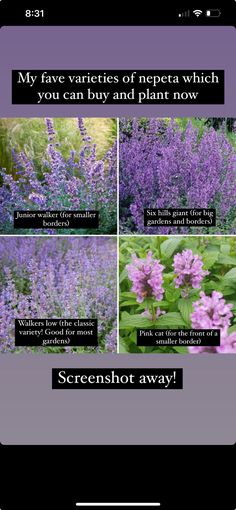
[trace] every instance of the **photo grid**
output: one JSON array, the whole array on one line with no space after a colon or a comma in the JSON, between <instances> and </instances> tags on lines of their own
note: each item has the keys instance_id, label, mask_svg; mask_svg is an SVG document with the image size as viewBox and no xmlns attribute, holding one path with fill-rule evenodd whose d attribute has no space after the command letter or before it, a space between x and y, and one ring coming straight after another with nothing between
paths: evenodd
<instances>
[{"instance_id":1,"label":"photo grid","mask_svg":"<svg viewBox=\"0 0 236 510\"><path fill-rule=\"evenodd\" d=\"M69 118L0 118L0 291L1 313L0 353L74 354L205 354L235 354L236 347L236 118L143 118Z\"/></svg>"}]
</instances>

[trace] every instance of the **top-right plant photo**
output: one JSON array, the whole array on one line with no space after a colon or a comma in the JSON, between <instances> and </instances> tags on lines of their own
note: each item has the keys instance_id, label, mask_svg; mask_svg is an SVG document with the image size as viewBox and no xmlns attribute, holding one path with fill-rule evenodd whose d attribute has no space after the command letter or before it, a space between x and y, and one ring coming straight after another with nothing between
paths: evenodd
<instances>
[{"instance_id":1,"label":"top-right plant photo","mask_svg":"<svg viewBox=\"0 0 236 510\"><path fill-rule=\"evenodd\" d=\"M159 234L236 234L236 118L124 118L120 120L119 183L120 217L120 233Z\"/></svg>"}]
</instances>

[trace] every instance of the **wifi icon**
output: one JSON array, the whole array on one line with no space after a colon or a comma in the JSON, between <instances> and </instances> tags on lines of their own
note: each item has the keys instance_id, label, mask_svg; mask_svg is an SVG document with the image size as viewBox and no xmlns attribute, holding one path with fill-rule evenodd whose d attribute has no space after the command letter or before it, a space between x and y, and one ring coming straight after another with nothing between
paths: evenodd
<instances>
[{"instance_id":1,"label":"wifi icon","mask_svg":"<svg viewBox=\"0 0 236 510\"><path fill-rule=\"evenodd\" d=\"M196 10L194 10L193 13L196 17L199 17L202 13L203 11L198 9Z\"/></svg>"}]
</instances>

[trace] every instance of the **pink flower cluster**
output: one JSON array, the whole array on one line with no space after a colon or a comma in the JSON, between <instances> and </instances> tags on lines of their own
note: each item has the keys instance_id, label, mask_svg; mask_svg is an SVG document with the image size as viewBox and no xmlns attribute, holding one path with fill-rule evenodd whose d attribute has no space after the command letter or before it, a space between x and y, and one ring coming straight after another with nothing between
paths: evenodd
<instances>
[{"instance_id":1,"label":"pink flower cluster","mask_svg":"<svg viewBox=\"0 0 236 510\"><path fill-rule=\"evenodd\" d=\"M228 328L230 327L233 314L231 310L233 305L226 302L221 292L213 291L210 297L201 290L199 300L193 303L194 310L190 317L193 329L216 329L220 330L220 346L192 346L188 348L189 352L194 353L236 353L236 331L229 334ZM132 254L132 262L126 266L128 276L132 283L132 291L136 294L138 303L142 303L145 299L154 297L156 301L162 300L164 292L163 285L163 273L164 267L159 260L155 260L151 251L149 251L145 259L138 258L136 254ZM201 256L193 253L189 248L174 256L175 288L182 287L182 296L187 297L191 288L200 289L202 280L209 272L203 269L203 262ZM141 315L153 321L158 319L161 315L167 313L159 308L152 307L144 310Z\"/></svg>"},{"instance_id":2,"label":"pink flower cluster","mask_svg":"<svg viewBox=\"0 0 236 510\"><path fill-rule=\"evenodd\" d=\"M194 311L191 315L192 327L195 329L219 329L221 333L221 346L209 346L211 347L199 346L189 347L189 351L192 353L201 353L205 352L216 353L236 353L236 331L229 335L228 335L227 331L230 324L230 320L233 315L231 311L233 304L227 304L221 293L216 291L213 291L211 296L206 296L205 292L200 292L200 299L194 303L193 302Z\"/></svg>"},{"instance_id":3,"label":"pink flower cluster","mask_svg":"<svg viewBox=\"0 0 236 510\"><path fill-rule=\"evenodd\" d=\"M163 297L164 290L162 286L163 282L163 277L162 273L165 266L161 265L159 260L154 260L152 257L152 253L153 252L149 251L145 259L138 258L136 254L132 254L132 263L127 265L126 268L127 269L129 278L133 283L132 287L132 291L137 294L137 302L140 303L146 298L154 296L157 301L160 301Z\"/></svg>"},{"instance_id":4,"label":"pink flower cluster","mask_svg":"<svg viewBox=\"0 0 236 510\"><path fill-rule=\"evenodd\" d=\"M217 353L228 354L236 354L236 332L233 332L229 335L226 334L221 336L221 345L215 349Z\"/></svg>"},{"instance_id":5,"label":"pink flower cluster","mask_svg":"<svg viewBox=\"0 0 236 510\"><path fill-rule=\"evenodd\" d=\"M202 269L203 265L202 259L199 255L193 254L192 249L186 249L181 253L177 253L174 257L174 262L173 266L176 277L175 278L175 288L183 287L187 288L192 287L198 289L203 279L209 272Z\"/></svg>"}]
</instances>

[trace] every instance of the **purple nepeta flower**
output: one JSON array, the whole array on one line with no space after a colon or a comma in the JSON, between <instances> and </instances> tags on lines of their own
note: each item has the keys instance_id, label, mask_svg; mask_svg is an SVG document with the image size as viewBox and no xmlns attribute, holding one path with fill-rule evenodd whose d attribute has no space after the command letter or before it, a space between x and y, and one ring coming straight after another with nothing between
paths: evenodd
<instances>
[{"instance_id":1,"label":"purple nepeta flower","mask_svg":"<svg viewBox=\"0 0 236 510\"><path fill-rule=\"evenodd\" d=\"M172 234L179 233L184 234L190 231L206 233L206 227L194 226L160 226L144 227L143 212L145 208L216 208L217 227L225 233L226 227L228 233L235 234L235 227L232 221L236 204L236 155L234 145L230 143L225 133L220 130L205 128L203 132L190 120L184 130L175 119L148 119L138 118L120 120L120 151L119 155L120 169L120 203L121 223L125 229L140 233L151 234Z\"/></svg>"},{"instance_id":2,"label":"purple nepeta flower","mask_svg":"<svg viewBox=\"0 0 236 510\"><path fill-rule=\"evenodd\" d=\"M113 325L113 327L112 331L108 334L107 334L105 338L105 342L106 350L110 352L117 352L117 327L116 320Z\"/></svg>"},{"instance_id":3,"label":"purple nepeta flower","mask_svg":"<svg viewBox=\"0 0 236 510\"><path fill-rule=\"evenodd\" d=\"M163 315L167 312L163 311L160 311L162 310L158 307L156 310L154 315L147 309L145 309L145 311L141 313L141 316L148 318L150 320L157 320L159 316Z\"/></svg>"},{"instance_id":4,"label":"purple nepeta flower","mask_svg":"<svg viewBox=\"0 0 236 510\"><path fill-rule=\"evenodd\" d=\"M203 265L203 262L200 256L193 254L192 249L186 249L181 253L177 253L174 257L174 271L176 275L175 280L175 288L184 287L190 287L194 288L199 289L202 280L209 272L202 269Z\"/></svg>"},{"instance_id":5,"label":"purple nepeta flower","mask_svg":"<svg viewBox=\"0 0 236 510\"><path fill-rule=\"evenodd\" d=\"M38 205L43 206L44 206L46 202L46 198L43 195L33 192L29 195L29 200L30 200Z\"/></svg>"},{"instance_id":6,"label":"purple nepeta flower","mask_svg":"<svg viewBox=\"0 0 236 510\"><path fill-rule=\"evenodd\" d=\"M111 349L115 351L117 330L116 323L117 308L116 289L116 267L117 247L114 238L94 237L68 237L60 238L56 236L50 238L45 236L29 237L14 237L2 236L0 247L0 353L5 352L48 352L48 348L19 348L15 346L14 318L21 318L35 319L42 318L98 318L98 340L100 353ZM90 348L78 348L70 347L69 352L89 352ZM67 348L61 347L58 352L64 352Z\"/></svg>"},{"instance_id":7,"label":"purple nepeta flower","mask_svg":"<svg viewBox=\"0 0 236 510\"><path fill-rule=\"evenodd\" d=\"M228 334L223 334L221 338L221 345L217 347L216 348L217 353L226 354L236 354L236 332L232 332L231 334L227 335Z\"/></svg>"},{"instance_id":8,"label":"purple nepeta flower","mask_svg":"<svg viewBox=\"0 0 236 510\"><path fill-rule=\"evenodd\" d=\"M206 296L204 292L200 292L200 298L197 302L193 303L194 311L191 315L192 327L196 329L220 329L220 346L192 346L188 348L189 352L194 354L207 353L219 353L223 354L232 353L236 353L236 331L228 335L227 330L230 325L230 320L233 315L231 311L233 304L227 304L221 293L216 291L213 291L211 296Z\"/></svg>"},{"instance_id":9,"label":"purple nepeta flower","mask_svg":"<svg viewBox=\"0 0 236 510\"><path fill-rule=\"evenodd\" d=\"M53 119L50 118L46 118L45 121L46 126L48 135L48 140L50 141L54 140L55 135L56 133L54 129Z\"/></svg>"},{"instance_id":10,"label":"purple nepeta flower","mask_svg":"<svg viewBox=\"0 0 236 510\"><path fill-rule=\"evenodd\" d=\"M14 176L8 173L8 169L0 168L0 176L3 184L0 188L0 232L14 233L13 218L13 210L34 210L36 205L39 210L99 210L101 233L111 233L116 223L117 191L117 147L115 142L107 153L102 159L97 159L96 146L88 135L82 118L78 119L78 124L82 140L79 151L71 150L69 158L65 157L62 150L58 148L57 138L52 119L46 118L45 122L47 130L48 142L41 159L37 160L30 158L23 150L19 154L13 150L12 157L15 171ZM44 233L55 234L55 230L44 229Z\"/></svg>"},{"instance_id":11,"label":"purple nepeta flower","mask_svg":"<svg viewBox=\"0 0 236 510\"><path fill-rule=\"evenodd\" d=\"M228 335L225 331L221 336L220 341L220 346L197 346L189 347L188 349L190 353L195 354L210 353L215 354L219 353L220 354L236 354L236 332L234 332Z\"/></svg>"},{"instance_id":12,"label":"purple nepeta flower","mask_svg":"<svg viewBox=\"0 0 236 510\"><path fill-rule=\"evenodd\" d=\"M231 311L233 305L226 303L221 292L213 291L211 296L206 296L205 292L200 292L200 299L194 303L193 302L194 311L191 315L192 327L196 329L220 329L223 334L226 333L227 329L230 325L230 319L233 315Z\"/></svg>"},{"instance_id":13,"label":"purple nepeta flower","mask_svg":"<svg viewBox=\"0 0 236 510\"><path fill-rule=\"evenodd\" d=\"M86 127L85 127L83 118L78 118L78 127L80 131L82 139L85 142L90 143L92 139L90 138L92 137L88 136Z\"/></svg>"},{"instance_id":14,"label":"purple nepeta flower","mask_svg":"<svg viewBox=\"0 0 236 510\"><path fill-rule=\"evenodd\" d=\"M154 296L157 301L160 301L163 297L164 290L162 289L163 279L162 273L165 266L161 265L159 260L154 260L152 257L152 253L150 250L147 255L146 259L139 259L134 253L132 256L132 263L126 266L128 273L129 278L133 283L132 287L132 291L137 294L137 302L140 303L146 298Z\"/></svg>"}]
</instances>

